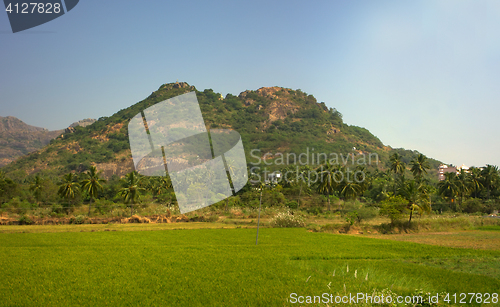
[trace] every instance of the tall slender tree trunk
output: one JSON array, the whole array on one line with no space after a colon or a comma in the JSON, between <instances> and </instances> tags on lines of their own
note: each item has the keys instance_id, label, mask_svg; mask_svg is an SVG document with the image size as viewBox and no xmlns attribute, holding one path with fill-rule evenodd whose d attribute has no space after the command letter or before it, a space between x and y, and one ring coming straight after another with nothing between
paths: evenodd
<instances>
[{"instance_id":1,"label":"tall slender tree trunk","mask_svg":"<svg viewBox=\"0 0 500 307\"><path fill-rule=\"evenodd\" d=\"M92 200L92 196L90 200L89 207L88 215L90 218L91 212L91 208Z\"/></svg>"},{"instance_id":2,"label":"tall slender tree trunk","mask_svg":"<svg viewBox=\"0 0 500 307\"><path fill-rule=\"evenodd\" d=\"M331 211L331 207L330 198L328 194L327 198L328 196L328 210Z\"/></svg>"},{"instance_id":3,"label":"tall slender tree trunk","mask_svg":"<svg viewBox=\"0 0 500 307\"><path fill-rule=\"evenodd\" d=\"M133 208L134 204L132 201L131 206L131 216L130 214L131 218L133 214Z\"/></svg>"}]
</instances>

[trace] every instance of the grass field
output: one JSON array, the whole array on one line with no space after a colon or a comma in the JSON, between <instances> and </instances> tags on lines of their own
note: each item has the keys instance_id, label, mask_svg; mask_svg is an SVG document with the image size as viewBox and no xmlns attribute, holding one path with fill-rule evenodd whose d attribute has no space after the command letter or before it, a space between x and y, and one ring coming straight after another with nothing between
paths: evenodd
<instances>
[{"instance_id":1,"label":"grass field","mask_svg":"<svg viewBox=\"0 0 500 307\"><path fill-rule=\"evenodd\" d=\"M279 229L265 228L260 230L259 245L255 246L256 229L170 229L151 231L102 231L108 229L113 230L114 225L87 225L95 228L70 225L74 232L47 232L24 226L28 233L0 233L0 306L303 306L307 304L293 304L288 301L291 293L308 296L330 293L340 295L389 290L400 295L409 295L419 288L425 292L470 293L500 293L499 267L500 253L499 249L457 248L356 236L309 232L304 229ZM488 236L496 232L496 228L474 232ZM128 227L149 227L145 225L133 225ZM128 230L117 225L115 230ZM484 304L484 306L498 306L498 304ZM57 226L49 226L57 231ZM314 306L327 304L309 304Z\"/></svg>"}]
</instances>

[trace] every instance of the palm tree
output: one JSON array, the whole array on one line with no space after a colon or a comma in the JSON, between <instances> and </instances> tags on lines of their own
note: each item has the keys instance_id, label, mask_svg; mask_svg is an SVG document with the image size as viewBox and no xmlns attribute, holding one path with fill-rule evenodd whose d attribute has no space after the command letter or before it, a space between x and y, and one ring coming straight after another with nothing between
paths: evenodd
<instances>
[{"instance_id":1,"label":"palm tree","mask_svg":"<svg viewBox=\"0 0 500 307\"><path fill-rule=\"evenodd\" d=\"M337 167L327 162L325 166L325 169L320 175L321 180L320 180L317 191L320 193L327 195L328 200L328 204L329 212L331 207L329 195L333 195L337 188L341 179L337 178L337 174L341 173L341 169L340 166Z\"/></svg>"},{"instance_id":2,"label":"palm tree","mask_svg":"<svg viewBox=\"0 0 500 307\"><path fill-rule=\"evenodd\" d=\"M295 185L299 185L299 193L297 201L297 208L301 207L300 206L300 200L303 187L305 183L303 179L302 181L302 178L310 178L306 176L303 176L309 173L307 172L310 172L310 167L307 165L303 166L301 166L301 167L297 169L297 175L296 177L301 179L295 181Z\"/></svg>"},{"instance_id":3,"label":"palm tree","mask_svg":"<svg viewBox=\"0 0 500 307\"><path fill-rule=\"evenodd\" d=\"M341 186L340 193L343 197L345 203L345 200L354 200L360 193L360 188L361 190L360 184L354 181L349 181L345 180L347 181L343 181Z\"/></svg>"},{"instance_id":4,"label":"palm tree","mask_svg":"<svg viewBox=\"0 0 500 307\"><path fill-rule=\"evenodd\" d=\"M120 190L120 195L124 197L125 203L131 203L131 217L133 212L133 206L139 198L141 192L143 192L146 190L140 186L141 182L143 178L135 171L128 173L122 181L124 183L125 187Z\"/></svg>"},{"instance_id":5,"label":"palm tree","mask_svg":"<svg viewBox=\"0 0 500 307\"><path fill-rule=\"evenodd\" d=\"M36 200L38 205L39 205L41 197L43 190L43 179L39 176L41 175L37 174L34 179L30 187L30 191L32 191Z\"/></svg>"},{"instance_id":6,"label":"palm tree","mask_svg":"<svg viewBox=\"0 0 500 307\"><path fill-rule=\"evenodd\" d=\"M376 170L372 176L371 185L374 186L379 187L380 190L376 196L376 199L379 201L389 198L391 194L394 195L393 192L389 192L393 188L390 188L395 186L395 181L390 169L388 169L384 172L382 172L378 170Z\"/></svg>"},{"instance_id":7,"label":"palm tree","mask_svg":"<svg viewBox=\"0 0 500 307\"><path fill-rule=\"evenodd\" d=\"M409 223L411 222L412 216L414 211L418 210L421 215L424 212L428 213L432 210L428 202L427 190L426 186L420 183L415 180L409 180L404 182L403 186L399 189L399 194L408 201L408 209L410 210Z\"/></svg>"},{"instance_id":8,"label":"palm tree","mask_svg":"<svg viewBox=\"0 0 500 307\"><path fill-rule=\"evenodd\" d=\"M406 168L406 163L405 163L401 160L401 156L397 153L394 153L394 154L390 156L390 163L389 170L393 172L394 172L395 175L400 177L404 177L405 172ZM396 193L397 187L396 183L393 187L394 196Z\"/></svg>"},{"instance_id":9,"label":"palm tree","mask_svg":"<svg viewBox=\"0 0 500 307\"><path fill-rule=\"evenodd\" d=\"M474 192L474 198L478 198L478 193L483 187L481 173L481 169L475 167L471 167L469 170L469 176L468 181L471 188Z\"/></svg>"},{"instance_id":10,"label":"palm tree","mask_svg":"<svg viewBox=\"0 0 500 307\"><path fill-rule=\"evenodd\" d=\"M150 189L152 193L154 198L158 197L160 195L166 190L172 188L172 183L169 176L163 176L161 177L150 177Z\"/></svg>"},{"instance_id":11,"label":"palm tree","mask_svg":"<svg viewBox=\"0 0 500 307\"><path fill-rule=\"evenodd\" d=\"M91 207L93 199L97 197L99 190L102 190L103 188L101 184L106 182L106 180L100 178L100 172L98 173L95 166L91 166L89 170L84 174L86 178L80 183L83 187L84 191L86 191L90 197L89 211L88 215L90 216L91 211Z\"/></svg>"},{"instance_id":12,"label":"palm tree","mask_svg":"<svg viewBox=\"0 0 500 307\"><path fill-rule=\"evenodd\" d=\"M499 179L498 167L497 166L489 165L489 164L484 167L482 167L481 173L483 185L487 192L487 198L490 199L491 193L494 190L498 183Z\"/></svg>"},{"instance_id":13,"label":"palm tree","mask_svg":"<svg viewBox=\"0 0 500 307\"><path fill-rule=\"evenodd\" d=\"M343 204L345 207L346 201L353 200L361 193L362 187L355 177L354 172L351 177L351 173L353 172L348 169L344 169L344 172L341 173L343 177L341 181L336 178L336 187L339 195L343 200ZM343 213L344 207L341 208ZM339 172L343 169L339 168Z\"/></svg>"},{"instance_id":14,"label":"palm tree","mask_svg":"<svg viewBox=\"0 0 500 307\"><path fill-rule=\"evenodd\" d=\"M394 172L396 174L403 175L406 169L406 163L405 163L401 160L401 156L397 153L394 153L394 154L390 156L390 170Z\"/></svg>"},{"instance_id":15,"label":"palm tree","mask_svg":"<svg viewBox=\"0 0 500 307\"><path fill-rule=\"evenodd\" d=\"M419 154L417 158L412 160L410 163L411 168L411 172L412 172L414 177L417 181L421 181L424 173L427 173L427 169L429 169L430 168L428 160L426 156L422 154Z\"/></svg>"},{"instance_id":16,"label":"palm tree","mask_svg":"<svg viewBox=\"0 0 500 307\"><path fill-rule=\"evenodd\" d=\"M458 195L460 195L460 207L463 202L464 195L469 192L469 180L468 173L463 169L461 169L459 174L455 177L455 183L457 190Z\"/></svg>"},{"instance_id":17,"label":"palm tree","mask_svg":"<svg viewBox=\"0 0 500 307\"><path fill-rule=\"evenodd\" d=\"M76 193L79 189L79 185L76 181L76 177L73 173L69 173L63 176L64 180L63 182L59 187L58 194L62 197L66 198L69 201L75 197L75 191Z\"/></svg>"},{"instance_id":18,"label":"palm tree","mask_svg":"<svg viewBox=\"0 0 500 307\"><path fill-rule=\"evenodd\" d=\"M372 181L374 177L369 171L368 172L366 168L367 167L358 165L355 170L354 179L357 184L358 182L359 188L359 194L362 195L371 185Z\"/></svg>"},{"instance_id":19,"label":"palm tree","mask_svg":"<svg viewBox=\"0 0 500 307\"><path fill-rule=\"evenodd\" d=\"M450 202L453 203L455 198L459 193L459 189L457 185L456 173L452 172L443 174L446 178L438 183L439 194L450 199Z\"/></svg>"}]
</instances>

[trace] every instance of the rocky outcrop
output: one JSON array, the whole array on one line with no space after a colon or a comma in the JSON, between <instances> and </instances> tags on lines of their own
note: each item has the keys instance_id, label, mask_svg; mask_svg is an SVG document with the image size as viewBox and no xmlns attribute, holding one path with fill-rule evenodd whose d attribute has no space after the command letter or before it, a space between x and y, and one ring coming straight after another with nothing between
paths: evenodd
<instances>
[{"instance_id":1,"label":"rocky outcrop","mask_svg":"<svg viewBox=\"0 0 500 307\"><path fill-rule=\"evenodd\" d=\"M68 128L73 128L78 126L85 127L92 124L98 120L95 119L87 118L74 123L69 126Z\"/></svg>"},{"instance_id":2,"label":"rocky outcrop","mask_svg":"<svg viewBox=\"0 0 500 307\"><path fill-rule=\"evenodd\" d=\"M131 172L135 170L133 163L133 160L130 158L120 162L103 163L95 164L97 171L102 173L103 178L108 179L109 179L114 175L119 176L117 177L122 177Z\"/></svg>"},{"instance_id":3,"label":"rocky outcrop","mask_svg":"<svg viewBox=\"0 0 500 307\"><path fill-rule=\"evenodd\" d=\"M290 96L292 91L288 89L279 87L262 87L255 91L250 91L248 90L241 93L238 97L243 100L246 107L256 102L252 99L247 97L249 93L254 92L258 95L268 99L270 102L265 106L259 105L257 110L265 109L269 119L262 124L262 129L265 130L275 121L285 119L288 115L293 114L299 110L300 106L291 99Z\"/></svg>"}]
</instances>

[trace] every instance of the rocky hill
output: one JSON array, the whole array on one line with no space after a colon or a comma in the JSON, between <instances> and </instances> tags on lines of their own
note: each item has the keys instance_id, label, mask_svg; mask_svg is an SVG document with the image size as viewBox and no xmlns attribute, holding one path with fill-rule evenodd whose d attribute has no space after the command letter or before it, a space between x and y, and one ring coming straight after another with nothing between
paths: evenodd
<instances>
[{"instance_id":1,"label":"rocky hill","mask_svg":"<svg viewBox=\"0 0 500 307\"><path fill-rule=\"evenodd\" d=\"M409 161L417 152L394 149L386 146L366 129L344 123L340 112L333 108L328 108L324 102L318 103L314 97L299 90L277 87L264 87L257 90L248 90L236 95L229 94L224 97L210 89L199 91L194 87L184 82L177 82L163 85L144 100L118 112L110 117L102 118L85 127L79 126L66 129L62 135L51 141L49 145L17 160L3 168L13 178L22 178L41 172L50 175L59 176L70 171L81 172L94 165L108 178L114 175L121 176L133 170L133 166L129 144L127 126L130 119L143 110L159 102L195 90L207 128L232 128L241 134L249 163L260 163L270 169L284 167L278 163L270 163L278 157L290 153L316 153L362 156L364 154L376 153L382 163L371 167L385 168L390 154L395 150L401 153L404 159ZM438 160L431 160L431 165L437 169Z\"/></svg>"},{"instance_id":2,"label":"rocky hill","mask_svg":"<svg viewBox=\"0 0 500 307\"><path fill-rule=\"evenodd\" d=\"M20 157L40 149L49 144L51 140L66 132L74 131L75 127L80 126L85 127L95 122L95 119L86 119L73 123L66 129L50 131L48 129L32 126L27 124L15 117L9 116L5 117L0 117L0 168L10 163Z\"/></svg>"},{"instance_id":3,"label":"rocky hill","mask_svg":"<svg viewBox=\"0 0 500 307\"><path fill-rule=\"evenodd\" d=\"M50 141L61 134L64 130L50 131L46 129L29 125L14 117L9 116L7 117L0 117L0 167L4 166L21 156L37 150L49 144Z\"/></svg>"}]
</instances>

